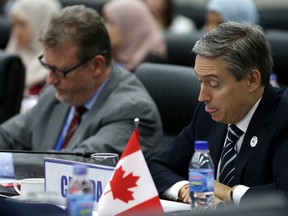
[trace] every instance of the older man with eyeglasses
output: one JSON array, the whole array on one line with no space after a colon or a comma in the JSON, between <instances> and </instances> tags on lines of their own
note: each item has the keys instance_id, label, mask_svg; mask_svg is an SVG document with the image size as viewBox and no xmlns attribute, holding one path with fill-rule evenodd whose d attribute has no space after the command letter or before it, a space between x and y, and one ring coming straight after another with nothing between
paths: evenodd
<instances>
[{"instance_id":1,"label":"older man with eyeglasses","mask_svg":"<svg viewBox=\"0 0 288 216\"><path fill-rule=\"evenodd\" d=\"M61 13L53 17L48 28L43 30L40 40L43 44L43 54L39 58L40 63L49 71L46 81L48 85L43 90L36 106L25 113L12 118L0 126L0 149L7 149L74 152L111 152L121 154L134 128L133 118L140 118L139 130L141 147L147 160L160 148L159 143L162 133L161 119L155 104L139 80L131 73L114 65L111 59L111 53L110 40L105 26L97 12L84 6L71 6L63 9ZM0 156L0 167L6 167L5 171L1 168L0 175L12 176L23 171L22 167L38 164L38 169L31 169L28 175L39 176L44 175L43 164L43 156L32 157L28 158L27 154L20 155L2 154ZM70 156L66 159L85 161L82 157Z\"/></svg>"}]
</instances>

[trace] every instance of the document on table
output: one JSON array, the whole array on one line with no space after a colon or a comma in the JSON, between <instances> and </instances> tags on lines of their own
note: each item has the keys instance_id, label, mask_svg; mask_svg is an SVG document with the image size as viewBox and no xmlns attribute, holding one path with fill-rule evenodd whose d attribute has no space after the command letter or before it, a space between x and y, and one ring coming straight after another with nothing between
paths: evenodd
<instances>
[{"instance_id":1,"label":"document on table","mask_svg":"<svg viewBox=\"0 0 288 216\"><path fill-rule=\"evenodd\" d=\"M171 212L180 211L190 210L190 204L189 204L178 202L166 200L161 199L160 201L165 213Z\"/></svg>"}]
</instances>

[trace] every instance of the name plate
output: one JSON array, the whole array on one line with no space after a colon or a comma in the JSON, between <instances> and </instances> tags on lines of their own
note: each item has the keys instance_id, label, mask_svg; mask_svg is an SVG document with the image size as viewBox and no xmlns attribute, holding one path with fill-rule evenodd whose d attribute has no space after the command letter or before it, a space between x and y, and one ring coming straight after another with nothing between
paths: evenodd
<instances>
[{"instance_id":1,"label":"name plate","mask_svg":"<svg viewBox=\"0 0 288 216\"><path fill-rule=\"evenodd\" d=\"M54 199L58 205L66 206L66 198L68 186L72 178L73 174L73 165L77 163L87 165L88 169L88 176L91 183L92 189L94 196L94 210L97 211L98 209L98 202L106 185L111 177L114 171L114 167L104 166L100 165L96 165L74 161L62 160L63 159L47 158L47 156L44 160L45 172L45 191L52 194Z\"/></svg>"}]
</instances>

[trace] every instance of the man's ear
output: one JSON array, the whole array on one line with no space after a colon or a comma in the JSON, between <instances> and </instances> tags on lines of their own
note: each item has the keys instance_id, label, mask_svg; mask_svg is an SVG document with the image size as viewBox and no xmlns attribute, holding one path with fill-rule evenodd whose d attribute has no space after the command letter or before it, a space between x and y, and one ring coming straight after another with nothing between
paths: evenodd
<instances>
[{"instance_id":1,"label":"man's ear","mask_svg":"<svg viewBox=\"0 0 288 216\"><path fill-rule=\"evenodd\" d=\"M104 73L106 66L106 62L105 58L101 55L99 55L95 56L92 60L92 62L94 74L93 74L96 78L100 76Z\"/></svg>"},{"instance_id":2,"label":"man's ear","mask_svg":"<svg viewBox=\"0 0 288 216\"><path fill-rule=\"evenodd\" d=\"M254 91L261 86L261 76L260 72L256 69L254 69L250 71L248 75L248 81L249 91L252 92Z\"/></svg>"}]
</instances>

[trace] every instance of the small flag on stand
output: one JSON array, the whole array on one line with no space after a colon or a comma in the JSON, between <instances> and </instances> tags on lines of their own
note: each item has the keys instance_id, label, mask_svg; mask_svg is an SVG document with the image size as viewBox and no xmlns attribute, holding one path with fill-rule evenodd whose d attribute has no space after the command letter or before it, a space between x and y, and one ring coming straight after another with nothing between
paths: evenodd
<instances>
[{"instance_id":1,"label":"small flag on stand","mask_svg":"<svg viewBox=\"0 0 288 216\"><path fill-rule=\"evenodd\" d=\"M145 160L144 156L140 148L139 135L138 128L139 120L137 117L134 121L136 126L128 142L111 178L104 191L99 201L98 207L99 215L133 215L149 213L153 213L153 215L160 215L165 214L161 205L159 196Z\"/></svg>"}]
</instances>

